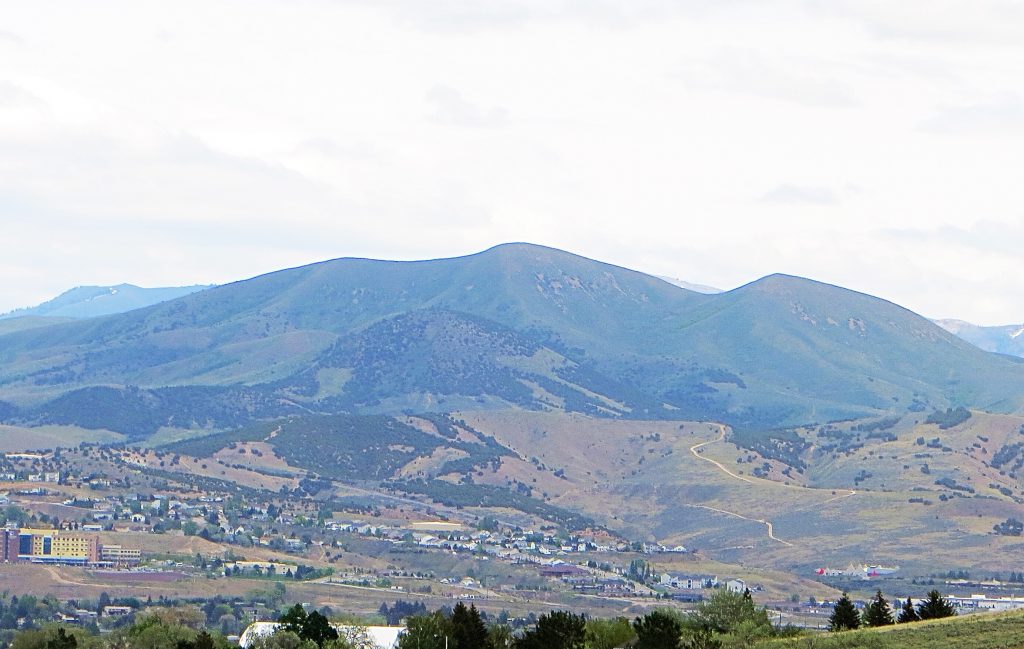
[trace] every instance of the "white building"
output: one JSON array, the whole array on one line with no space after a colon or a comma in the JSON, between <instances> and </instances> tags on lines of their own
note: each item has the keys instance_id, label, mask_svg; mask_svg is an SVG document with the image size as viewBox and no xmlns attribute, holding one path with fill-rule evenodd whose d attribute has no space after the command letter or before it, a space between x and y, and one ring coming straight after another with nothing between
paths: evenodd
<instances>
[{"instance_id":1,"label":"white building","mask_svg":"<svg viewBox=\"0 0 1024 649\"><path fill-rule=\"evenodd\" d=\"M406 628L397 626L369 626L363 627L332 624L340 636L347 639L354 645L363 649L397 649L400 637ZM248 649L254 638L271 635L281 626L274 622L254 622L245 629L239 638L239 645L244 649Z\"/></svg>"},{"instance_id":2,"label":"white building","mask_svg":"<svg viewBox=\"0 0 1024 649\"><path fill-rule=\"evenodd\" d=\"M728 591L736 593L743 593L747 588L744 580L740 579L731 579L726 582L725 586Z\"/></svg>"}]
</instances>

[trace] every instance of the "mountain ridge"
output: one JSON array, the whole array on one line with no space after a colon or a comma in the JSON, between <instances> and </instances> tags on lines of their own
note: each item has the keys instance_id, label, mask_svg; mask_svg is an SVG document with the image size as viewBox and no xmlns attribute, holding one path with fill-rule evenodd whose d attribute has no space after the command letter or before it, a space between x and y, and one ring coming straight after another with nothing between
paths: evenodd
<instances>
[{"instance_id":1,"label":"mountain ridge","mask_svg":"<svg viewBox=\"0 0 1024 649\"><path fill-rule=\"evenodd\" d=\"M93 411L118 407L145 413L145 403L158 403L140 435L159 429L176 403L190 413L188 426L221 428L294 412L387 414L478 408L558 409L610 417L719 420L738 426L761 428L953 405L1016 412L1024 399L1024 364L979 350L921 317L887 300L804 278L775 273L721 294L698 294L640 272L547 247L519 243L501 245L467 256L421 261L386 261L347 257L278 271L197 292L125 313L0 334L0 399L16 405L22 422L74 423L83 416L64 406L76 391L87 389ZM252 404L253 408L216 405L229 398Z\"/></svg>"},{"instance_id":2,"label":"mountain ridge","mask_svg":"<svg viewBox=\"0 0 1024 649\"><path fill-rule=\"evenodd\" d=\"M0 315L0 319L9 319L31 317L71 318L88 318L119 313L148 306L208 288L212 285L143 288L132 284L123 283L118 285L102 286L85 285L72 288L51 299L34 306L16 309Z\"/></svg>"}]
</instances>

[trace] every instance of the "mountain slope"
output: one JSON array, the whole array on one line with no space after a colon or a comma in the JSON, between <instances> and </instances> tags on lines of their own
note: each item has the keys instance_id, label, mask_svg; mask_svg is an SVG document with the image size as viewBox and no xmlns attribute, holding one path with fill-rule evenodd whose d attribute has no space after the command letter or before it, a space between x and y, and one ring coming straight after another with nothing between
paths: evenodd
<instances>
[{"instance_id":1,"label":"mountain slope","mask_svg":"<svg viewBox=\"0 0 1024 649\"><path fill-rule=\"evenodd\" d=\"M776 275L715 296L691 292L644 274L541 246L510 243L467 257L416 262L340 259L278 272L192 294L135 311L0 335L0 398L18 405L23 422L81 423L79 392L112 407L128 398L127 411L153 415L122 423L128 434L144 435L169 422L167 403L188 403L184 426L231 427L245 420L288 414L381 413L515 407L575 411L604 416L658 419L716 419L747 427L777 426L953 404L1007 411L1020 409L1024 395L1024 363L978 350L921 317L884 300L813 281ZM247 408L225 403L242 398Z\"/></svg>"},{"instance_id":2,"label":"mountain slope","mask_svg":"<svg viewBox=\"0 0 1024 649\"><path fill-rule=\"evenodd\" d=\"M939 326L978 347L986 351L1016 356L1024 358L1024 325L988 326L975 325L961 320L947 319L934 321Z\"/></svg>"},{"instance_id":3,"label":"mountain slope","mask_svg":"<svg viewBox=\"0 0 1024 649\"><path fill-rule=\"evenodd\" d=\"M82 286L71 289L50 300L36 306L18 309L5 314L0 314L0 319L33 316L41 316L65 318L88 318L125 312L173 299L208 288L208 286L198 286L143 288L129 284L122 284L114 286Z\"/></svg>"}]
</instances>

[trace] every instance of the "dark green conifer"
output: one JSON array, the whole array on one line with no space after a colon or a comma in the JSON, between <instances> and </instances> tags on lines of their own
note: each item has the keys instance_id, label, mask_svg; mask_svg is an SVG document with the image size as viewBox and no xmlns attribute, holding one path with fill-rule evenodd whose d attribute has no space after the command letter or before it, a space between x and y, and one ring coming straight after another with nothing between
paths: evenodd
<instances>
[{"instance_id":1,"label":"dark green conifer","mask_svg":"<svg viewBox=\"0 0 1024 649\"><path fill-rule=\"evenodd\" d=\"M897 618L897 623L903 623L919 621L920 617L914 607L911 599L908 597L906 601L902 606Z\"/></svg>"},{"instance_id":2,"label":"dark green conifer","mask_svg":"<svg viewBox=\"0 0 1024 649\"><path fill-rule=\"evenodd\" d=\"M856 629L860 627L860 617L853 603L844 591L842 596L836 603L832 614L829 621L831 631L839 631Z\"/></svg>"},{"instance_id":3,"label":"dark green conifer","mask_svg":"<svg viewBox=\"0 0 1024 649\"><path fill-rule=\"evenodd\" d=\"M919 604L917 608L917 614L921 620L934 619L948 617L952 616L956 614L954 607L946 600L941 596L938 590L933 590L928 593L927 599Z\"/></svg>"},{"instance_id":4,"label":"dark green conifer","mask_svg":"<svg viewBox=\"0 0 1024 649\"><path fill-rule=\"evenodd\" d=\"M894 624L893 614L889 604L879 588L864 612L863 619L864 625L870 627L878 627Z\"/></svg>"}]
</instances>

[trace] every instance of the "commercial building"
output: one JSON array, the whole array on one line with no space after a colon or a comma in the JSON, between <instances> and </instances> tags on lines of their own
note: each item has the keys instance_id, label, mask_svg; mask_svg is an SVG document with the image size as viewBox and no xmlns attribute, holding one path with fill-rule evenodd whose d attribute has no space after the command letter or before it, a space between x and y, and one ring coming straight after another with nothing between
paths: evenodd
<instances>
[{"instance_id":1,"label":"commercial building","mask_svg":"<svg viewBox=\"0 0 1024 649\"><path fill-rule=\"evenodd\" d=\"M102 546L96 536L75 531L44 529L6 529L0 530L0 563L20 561L38 563L68 565L93 565L102 564L122 566L139 564L141 557L140 550L125 548L119 545Z\"/></svg>"},{"instance_id":2,"label":"commercial building","mask_svg":"<svg viewBox=\"0 0 1024 649\"><path fill-rule=\"evenodd\" d=\"M108 545L104 544L100 546L100 561L104 563L108 563L119 566L136 565L141 562L141 550L125 548L120 545Z\"/></svg>"}]
</instances>

